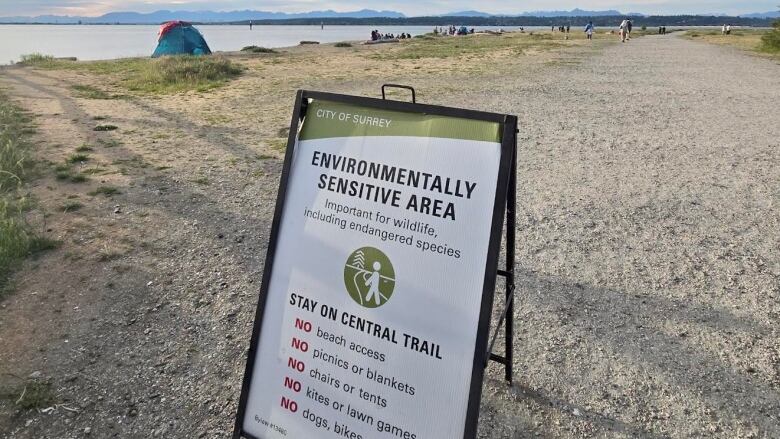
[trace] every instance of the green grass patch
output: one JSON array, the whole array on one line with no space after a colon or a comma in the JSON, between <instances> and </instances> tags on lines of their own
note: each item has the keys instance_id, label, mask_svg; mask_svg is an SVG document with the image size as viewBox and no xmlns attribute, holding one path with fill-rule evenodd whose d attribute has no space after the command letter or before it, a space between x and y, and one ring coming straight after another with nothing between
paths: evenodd
<instances>
[{"instance_id":1,"label":"green grass patch","mask_svg":"<svg viewBox=\"0 0 780 439\"><path fill-rule=\"evenodd\" d=\"M176 56L149 60L129 75L123 80L123 84L131 91L156 94L173 93L193 90L198 91L206 91L220 86L241 74L244 68L223 57L203 56L199 57L189 56Z\"/></svg>"},{"instance_id":2,"label":"green grass patch","mask_svg":"<svg viewBox=\"0 0 780 439\"><path fill-rule=\"evenodd\" d=\"M275 138L267 141L267 144L274 150L279 151L281 152L286 151L288 139L284 138Z\"/></svg>"},{"instance_id":3,"label":"green grass patch","mask_svg":"<svg viewBox=\"0 0 780 439\"><path fill-rule=\"evenodd\" d=\"M0 393L0 398L4 399L14 406L18 407L23 410L34 410L47 408L57 403L57 399L49 381L41 379L26 379L22 384L14 387L10 390L4 391Z\"/></svg>"},{"instance_id":4,"label":"green grass patch","mask_svg":"<svg viewBox=\"0 0 780 439\"><path fill-rule=\"evenodd\" d=\"M25 221L23 215L25 209L23 200L14 200L7 196L0 198L0 292L1 299L3 294L8 292L5 287L12 272L24 258L46 250L56 248L59 243L42 236L33 233Z\"/></svg>"},{"instance_id":5,"label":"green grass patch","mask_svg":"<svg viewBox=\"0 0 780 439\"><path fill-rule=\"evenodd\" d=\"M30 117L13 105L5 95L0 95L0 296L9 292L8 281L11 274L23 258L51 247L53 243L33 233L24 219L24 212L33 207L29 198L22 195L25 183L30 176L31 162L29 152L30 145L29 134Z\"/></svg>"},{"instance_id":6,"label":"green grass patch","mask_svg":"<svg viewBox=\"0 0 780 439\"><path fill-rule=\"evenodd\" d=\"M239 76L244 69L226 58L218 56L191 56L187 55L163 57L155 59L141 58L132 58L116 60L77 62L55 59L41 55L42 59L28 54L29 59L23 64L40 68L74 70L110 76L115 85L135 92L147 94L164 94L188 91L205 91L218 87ZM119 95L109 95L109 99L119 98Z\"/></svg>"},{"instance_id":7,"label":"green grass patch","mask_svg":"<svg viewBox=\"0 0 780 439\"><path fill-rule=\"evenodd\" d=\"M73 183L83 183L88 181L90 179L85 175L80 173L78 174L71 174L69 178L69 181Z\"/></svg>"},{"instance_id":8,"label":"green grass patch","mask_svg":"<svg viewBox=\"0 0 780 439\"><path fill-rule=\"evenodd\" d=\"M56 171L55 176L57 180L69 182L74 183L83 183L89 181L89 177L82 173L76 173L72 172L69 168L68 170L64 170Z\"/></svg>"},{"instance_id":9,"label":"green grass patch","mask_svg":"<svg viewBox=\"0 0 780 439\"><path fill-rule=\"evenodd\" d=\"M202 185L209 185L210 183L209 179L206 177L199 177L192 181L195 183Z\"/></svg>"},{"instance_id":10,"label":"green grass patch","mask_svg":"<svg viewBox=\"0 0 780 439\"><path fill-rule=\"evenodd\" d=\"M780 20L776 20L773 25L773 29L762 36L761 41L760 50L764 51L769 53L780 54Z\"/></svg>"},{"instance_id":11,"label":"green grass patch","mask_svg":"<svg viewBox=\"0 0 780 439\"><path fill-rule=\"evenodd\" d=\"M42 66L47 67L52 65L56 62L52 56L38 53L29 54L21 55L20 60L17 64L28 66Z\"/></svg>"},{"instance_id":12,"label":"green grass patch","mask_svg":"<svg viewBox=\"0 0 780 439\"><path fill-rule=\"evenodd\" d=\"M88 145L84 144L76 148L76 152L88 152L93 151L93 148Z\"/></svg>"},{"instance_id":13,"label":"green grass patch","mask_svg":"<svg viewBox=\"0 0 780 439\"><path fill-rule=\"evenodd\" d=\"M334 45L334 46L338 48L348 48L353 47L351 43L345 42L339 42Z\"/></svg>"},{"instance_id":14,"label":"green grass patch","mask_svg":"<svg viewBox=\"0 0 780 439\"><path fill-rule=\"evenodd\" d=\"M80 163L89 161L90 157L86 154L80 153L75 153L77 154L72 154L65 160L69 163Z\"/></svg>"},{"instance_id":15,"label":"green grass patch","mask_svg":"<svg viewBox=\"0 0 780 439\"><path fill-rule=\"evenodd\" d=\"M93 131L103 132L108 131L113 131L118 129L118 127L114 125L106 124L102 124L104 125L99 125L94 128L93 127Z\"/></svg>"},{"instance_id":16,"label":"green grass patch","mask_svg":"<svg viewBox=\"0 0 780 439\"><path fill-rule=\"evenodd\" d=\"M102 100L115 99L118 97L115 95L111 95L103 91L91 86L87 85L73 85L72 88L74 90L76 97L91 99Z\"/></svg>"},{"instance_id":17,"label":"green grass patch","mask_svg":"<svg viewBox=\"0 0 780 439\"><path fill-rule=\"evenodd\" d=\"M257 53L278 53L276 50L259 46L253 45L249 46L246 46L241 49L242 52Z\"/></svg>"},{"instance_id":18,"label":"green grass patch","mask_svg":"<svg viewBox=\"0 0 780 439\"><path fill-rule=\"evenodd\" d=\"M67 213L70 212L74 212L80 210L83 206L84 205L78 202L68 202L62 206L62 210Z\"/></svg>"},{"instance_id":19,"label":"green grass patch","mask_svg":"<svg viewBox=\"0 0 780 439\"><path fill-rule=\"evenodd\" d=\"M107 169L99 167L94 167L92 168L84 169L81 174L90 175L99 175L107 173L108 171Z\"/></svg>"},{"instance_id":20,"label":"green grass patch","mask_svg":"<svg viewBox=\"0 0 780 439\"><path fill-rule=\"evenodd\" d=\"M102 146L106 148L111 148L116 147L121 145L121 142L115 139L98 139L97 142Z\"/></svg>"},{"instance_id":21,"label":"green grass patch","mask_svg":"<svg viewBox=\"0 0 780 439\"><path fill-rule=\"evenodd\" d=\"M114 195L121 194L121 192L117 188L110 186L99 186L94 190L87 193L91 196L103 195L107 197L110 197Z\"/></svg>"},{"instance_id":22,"label":"green grass patch","mask_svg":"<svg viewBox=\"0 0 780 439\"><path fill-rule=\"evenodd\" d=\"M772 30L760 29L733 29L730 35L722 35L721 30L714 30L696 29L687 31L684 35L687 38L707 43L733 47L746 51L757 52L775 56L780 55L780 29L777 24Z\"/></svg>"},{"instance_id":23,"label":"green grass patch","mask_svg":"<svg viewBox=\"0 0 780 439\"><path fill-rule=\"evenodd\" d=\"M31 246L31 237L25 223L24 223L21 210L13 203L6 199L0 199L0 286L5 285L12 271L24 257L29 254Z\"/></svg>"},{"instance_id":24,"label":"green grass patch","mask_svg":"<svg viewBox=\"0 0 780 439\"><path fill-rule=\"evenodd\" d=\"M519 53L529 49L548 49L561 46L565 42L554 40L551 34L518 34L492 35L471 35L455 37L447 37L413 38L386 50L379 51L371 55L372 58L379 60L422 59L430 58L434 59L453 58L465 56L484 56L496 51L509 50Z\"/></svg>"},{"instance_id":25,"label":"green grass patch","mask_svg":"<svg viewBox=\"0 0 780 439\"><path fill-rule=\"evenodd\" d=\"M0 95L0 194L13 190L19 187L27 177L32 165L28 153L30 145L29 139L31 118L9 102L6 96Z\"/></svg>"}]
</instances>

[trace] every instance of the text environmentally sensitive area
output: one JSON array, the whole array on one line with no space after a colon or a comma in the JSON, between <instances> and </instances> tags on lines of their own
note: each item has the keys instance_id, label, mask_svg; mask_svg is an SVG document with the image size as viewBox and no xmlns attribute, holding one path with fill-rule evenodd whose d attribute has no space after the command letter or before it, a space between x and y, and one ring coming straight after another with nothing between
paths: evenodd
<instances>
[{"instance_id":1,"label":"text environmentally sensitive area","mask_svg":"<svg viewBox=\"0 0 780 439\"><path fill-rule=\"evenodd\" d=\"M467 420L476 344L501 157L501 123L449 116L388 110L316 99L310 101L292 153L278 228L270 274L264 281L264 306L246 392L245 406L238 416L242 434L255 438L448 439L463 437Z\"/></svg>"}]
</instances>

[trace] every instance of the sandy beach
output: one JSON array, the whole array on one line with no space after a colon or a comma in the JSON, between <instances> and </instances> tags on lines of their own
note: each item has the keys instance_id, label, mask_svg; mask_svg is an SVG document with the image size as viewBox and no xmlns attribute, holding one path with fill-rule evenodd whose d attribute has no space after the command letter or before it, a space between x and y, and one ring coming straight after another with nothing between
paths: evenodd
<instances>
[{"instance_id":1,"label":"sandy beach","mask_svg":"<svg viewBox=\"0 0 780 439\"><path fill-rule=\"evenodd\" d=\"M42 165L28 189L40 205L27 216L33 227L62 242L61 247L25 263L13 279L14 292L0 301L0 389L13 389L31 375L48 379L55 409L48 412L19 410L12 399L0 398L0 435L4 438L155 437L227 437L232 432L295 92L304 89L378 97L383 82L413 85L421 102L518 115L519 138L515 387L507 388L499 365L488 366L479 421L479 438L780 438L780 63L735 49L693 41L678 34L643 36L622 45L616 37L600 35L594 42L527 35L472 36L486 41L457 52L419 49L407 44L341 47L331 45L303 46L268 54L227 54L245 70L235 80L211 90L156 94L127 91L117 77L88 69L2 68L0 89L35 118L34 155ZM71 167L90 176L81 183L58 180L54 169L81 147L88 157Z\"/></svg>"}]
</instances>

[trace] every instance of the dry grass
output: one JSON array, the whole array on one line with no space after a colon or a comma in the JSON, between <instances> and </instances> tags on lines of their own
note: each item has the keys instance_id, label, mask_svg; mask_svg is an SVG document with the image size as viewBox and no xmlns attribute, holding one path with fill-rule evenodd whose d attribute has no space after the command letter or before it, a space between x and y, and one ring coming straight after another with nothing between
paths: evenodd
<instances>
[{"instance_id":1,"label":"dry grass","mask_svg":"<svg viewBox=\"0 0 780 439\"><path fill-rule=\"evenodd\" d=\"M372 58L380 60L423 59L435 59L456 58L469 55L487 55L493 52L509 50L519 53L529 49L547 50L561 46L574 39L573 34L570 40L566 41L549 33L509 33L501 35L481 34L442 37L424 36L403 41L386 50L374 54Z\"/></svg>"},{"instance_id":2,"label":"dry grass","mask_svg":"<svg viewBox=\"0 0 780 439\"><path fill-rule=\"evenodd\" d=\"M756 53L763 53L772 55L773 50L767 50L767 47L763 39L768 35L770 35L770 31L759 29L740 29L732 31L730 35L722 35L721 30L693 30L686 32L685 37L694 40L725 46L734 47L739 49ZM774 56L779 57L778 52L774 50Z\"/></svg>"},{"instance_id":3,"label":"dry grass","mask_svg":"<svg viewBox=\"0 0 780 439\"><path fill-rule=\"evenodd\" d=\"M23 56L20 64L47 69L79 70L109 76L113 79L112 85L129 91L147 94L164 94L188 91L206 91L222 85L240 75L244 68L223 57L217 56L173 56L154 59L142 58L132 58L106 61L76 62L55 59L47 55L33 54ZM94 99L112 99L120 97L89 86L74 86L74 90L79 96Z\"/></svg>"},{"instance_id":4,"label":"dry grass","mask_svg":"<svg viewBox=\"0 0 780 439\"><path fill-rule=\"evenodd\" d=\"M31 163L28 151L30 146L28 137L31 132L29 116L18 109L4 95L0 95L0 298L6 290L5 286L10 274L22 259L30 254L57 246L55 242L32 233L24 220L24 212L31 208L32 204L29 197L23 195L22 189L25 182L30 176Z\"/></svg>"}]
</instances>

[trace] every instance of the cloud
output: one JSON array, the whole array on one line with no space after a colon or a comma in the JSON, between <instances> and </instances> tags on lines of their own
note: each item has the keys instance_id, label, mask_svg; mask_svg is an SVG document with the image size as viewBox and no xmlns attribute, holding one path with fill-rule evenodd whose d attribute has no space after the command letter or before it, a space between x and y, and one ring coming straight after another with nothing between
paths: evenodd
<instances>
[{"instance_id":1,"label":"cloud","mask_svg":"<svg viewBox=\"0 0 780 439\"><path fill-rule=\"evenodd\" d=\"M349 11L367 8L399 11L409 15L437 14L456 11L477 9L486 12L512 14L536 10L569 10L577 7L590 10L603 9L617 9L623 12L634 12L668 14L689 13L720 13L737 14L751 12L763 12L777 9L778 0L757 0L736 2L731 0L637 0L626 2L611 0L592 0L587 2L566 0L528 0L521 2L509 2L505 0L483 0L476 4L473 0L345 0L337 1L293 0L143 0L0 0L0 16L52 14L87 15L94 16L113 11L130 11L149 12L162 9L179 10L241 10L246 9L291 12L331 9L339 11Z\"/></svg>"}]
</instances>

